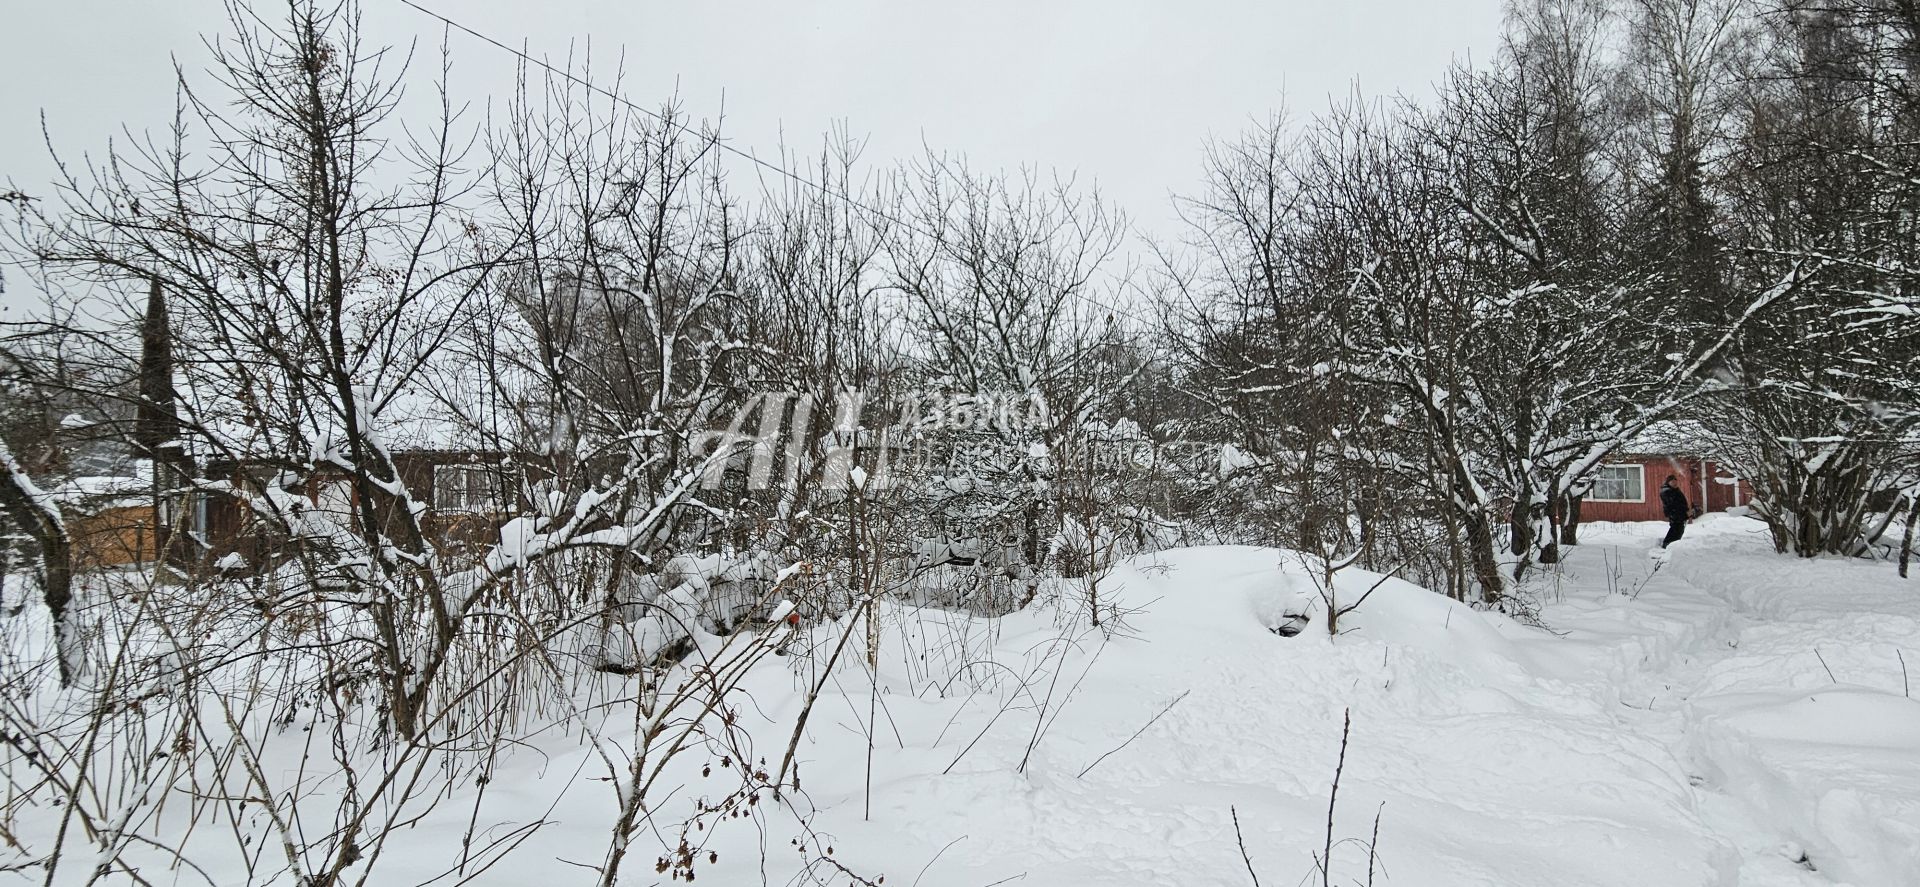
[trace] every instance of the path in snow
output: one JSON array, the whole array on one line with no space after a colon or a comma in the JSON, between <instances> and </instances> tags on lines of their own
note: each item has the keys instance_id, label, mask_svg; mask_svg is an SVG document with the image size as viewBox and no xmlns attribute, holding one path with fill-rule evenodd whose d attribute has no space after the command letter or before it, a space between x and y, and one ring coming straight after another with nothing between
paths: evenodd
<instances>
[{"instance_id":1,"label":"path in snow","mask_svg":"<svg viewBox=\"0 0 1920 887\"><path fill-rule=\"evenodd\" d=\"M1599 697L1612 694L1627 713L1622 726L1660 738L1672 748L1694 786L1699 819L1737 852L1738 866L1723 883L1746 885L1920 885L1920 704L1910 699L1911 665L1920 667L1920 586L1896 579L1886 565L1834 559L1808 561L1769 555L1759 522L1718 516L1701 522L1669 553L1651 556L1658 533L1650 524L1591 528L1561 574L1563 599L1544 610L1545 619L1567 637L1528 642L1538 660Z\"/></svg>"}]
</instances>

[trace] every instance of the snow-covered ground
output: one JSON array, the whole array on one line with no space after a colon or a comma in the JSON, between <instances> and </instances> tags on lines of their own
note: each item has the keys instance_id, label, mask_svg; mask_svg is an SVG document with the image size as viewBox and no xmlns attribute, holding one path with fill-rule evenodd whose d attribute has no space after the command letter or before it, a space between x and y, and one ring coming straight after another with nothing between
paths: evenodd
<instances>
[{"instance_id":1,"label":"snow-covered ground","mask_svg":"<svg viewBox=\"0 0 1920 887\"><path fill-rule=\"evenodd\" d=\"M848 875L817 863L823 847L858 876L904 887L1238 885L1319 883L1314 861L1328 841L1329 802L1346 714L1352 722L1332 825L1334 883L1410 885L1860 885L1920 885L1920 703L1910 699L1901 655L1920 671L1920 580L1899 581L1887 564L1774 556L1757 521L1711 515L1670 552L1655 555L1656 525L1590 525L1567 563L1534 581L1547 631L1471 609L1402 582L1386 581L1331 639L1319 617L1290 639L1269 631L1311 598L1311 584L1281 551L1239 547L1185 549L1136 558L1107 578L1099 592L1126 614L1118 631L1096 631L1043 604L995 621L903 609L890 612L876 695L858 655L826 688L799 752L806 826L771 800L696 833L702 883L848 884ZM554 729L505 754L485 793L449 797L382 858L371 884L418 884L443 873L470 821L499 833L541 817L549 822L475 884L584 883L604 854L615 801L578 729ZM800 705L807 664L788 656L766 660L748 681L742 713L756 756L777 763ZM693 754L662 811L698 796L715 756ZM657 883L649 841L621 883ZM631 714L608 707L602 736L616 744ZM1350 571L1340 579L1348 596L1374 585L1375 577ZM183 869L154 883L199 882ZM810 858L818 880L795 873Z\"/></svg>"},{"instance_id":2,"label":"snow-covered ground","mask_svg":"<svg viewBox=\"0 0 1920 887\"><path fill-rule=\"evenodd\" d=\"M1344 711L1353 723L1334 821L1334 880L1367 883L1367 841L1379 816L1375 883L1414 885L1920 885L1920 703L1905 697L1899 650L1920 653L1920 584L1899 581L1885 564L1774 556L1757 521L1707 517L1666 556L1653 555L1658 525L1593 526L1559 573L1538 580L1548 632L1469 609L1401 583L1384 585L1332 640L1317 621L1292 639L1265 630L1306 584L1283 573L1280 553L1250 548L1189 549L1138 559L1122 575L1132 635L1068 658L1067 677L1086 676L1043 736L1024 773L1016 772L1034 716L1009 715L947 775L939 772L993 710L978 703L936 742L952 706L907 698L888 705L902 738L877 764L873 824L859 822L858 762L834 762L837 786L813 789L846 856L925 885L984 885L1008 878L1043 885L1251 884L1229 810L1236 810L1250 860L1265 884L1299 884L1323 846ZM1177 697L1181 701L1128 745L1126 740ZM1125 744L1081 778L1088 763ZM1355 575L1349 591L1373 584Z\"/></svg>"},{"instance_id":3,"label":"snow-covered ground","mask_svg":"<svg viewBox=\"0 0 1920 887\"><path fill-rule=\"evenodd\" d=\"M1630 525L1590 535L1570 572L1578 576L1562 603L1546 611L1549 622L1572 632L1565 642L1530 644L1541 663L1589 670L1584 683L1603 700L1610 693L1631 714L1620 722L1671 749L1693 787L1690 815L1730 852L1722 856L1720 883L1750 885L1829 884L1920 885L1920 704L1911 697L1920 685L1920 580L1899 581L1888 565L1839 559L1805 560L1772 555L1758 522L1712 516L1694 527L1657 571L1639 556L1655 530ZM1629 600L1593 591L1594 566L1605 578L1613 572L1598 554L1610 545L1619 545L1621 578Z\"/></svg>"},{"instance_id":4,"label":"snow-covered ground","mask_svg":"<svg viewBox=\"0 0 1920 887\"><path fill-rule=\"evenodd\" d=\"M1138 559L1123 574L1131 635L1068 657L1067 680L1086 675L1047 729L1024 773L1017 772L1034 714L1009 714L945 776L939 773L996 709L977 701L949 728L952 704L890 697L888 708L901 735L877 761L873 824L859 822L858 761L832 762L834 786L815 785L813 799L829 808L818 826L841 835L841 854L927 885L985 885L1010 876L1041 885L1251 884L1228 810L1236 809L1248 854L1265 883L1298 883L1322 846L1344 710L1353 723L1335 818L1334 840L1368 839L1379 815L1376 883L1415 885L1920 885L1920 704L1905 697L1899 649L1920 666L1920 583L1901 582L1884 563L1797 560L1772 554L1757 521L1711 516L1663 558L1652 553L1663 526L1593 526L1559 573L1539 579L1548 633L1393 582L1380 589L1333 640L1315 623L1294 639L1267 632L1274 613L1311 587L1283 573L1280 553L1250 548L1192 549ZM1366 882L1367 850L1353 841L1334 848L1335 880ZM1080 778L1085 766L1124 742L1177 697L1168 714ZM1049 635L1006 637L1002 649L1020 649ZM841 707L842 729L857 730L858 705Z\"/></svg>"}]
</instances>

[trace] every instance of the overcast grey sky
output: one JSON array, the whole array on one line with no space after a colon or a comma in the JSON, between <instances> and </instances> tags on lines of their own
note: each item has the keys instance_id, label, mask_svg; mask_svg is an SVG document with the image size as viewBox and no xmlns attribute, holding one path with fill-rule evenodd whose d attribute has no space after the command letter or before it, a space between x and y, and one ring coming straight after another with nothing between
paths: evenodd
<instances>
[{"instance_id":1,"label":"overcast grey sky","mask_svg":"<svg viewBox=\"0 0 1920 887\"><path fill-rule=\"evenodd\" d=\"M1453 58L1486 58L1495 47L1501 0L1202 0L1198 2L963 0L753 0L746 2L416 0L503 42L557 57L590 37L596 58L608 62L625 50L627 96L649 107L677 90L693 117L709 118L725 110L725 133L737 147L771 155L783 131L789 143L810 149L836 120L869 142L866 160L879 163L918 152L922 143L967 155L977 166L1058 168L1095 181L1149 233L1170 233L1169 190L1187 191L1197 177L1201 144L1210 135L1229 136L1283 104L1307 114L1357 87L1368 94L1425 93ZM0 176L31 194L45 192L52 168L37 125L41 111L62 153L100 152L121 127L160 130L172 112L173 58L193 73L207 61L199 35L220 30L224 20L219 0L0 0ZM457 32L452 37L455 94L477 103L509 86L514 60L506 53ZM437 46L441 25L395 0L362 0L371 41ZM25 282L11 274L7 303L18 304ZM436 60L416 65L423 89Z\"/></svg>"}]
</instances>

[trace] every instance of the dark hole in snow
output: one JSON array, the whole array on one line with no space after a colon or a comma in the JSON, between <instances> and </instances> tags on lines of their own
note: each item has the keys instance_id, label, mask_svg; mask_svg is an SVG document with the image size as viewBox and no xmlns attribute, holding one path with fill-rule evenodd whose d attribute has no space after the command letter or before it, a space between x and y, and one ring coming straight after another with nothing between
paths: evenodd
<instances>
[{"instance_id":1,"label":"dark hole in snow","mask_svg":"<svg viewBox=\"0 0 1920 887\"><path fill-rule=\"evenodd\" d=\"M1819 871L1806 851L1795 842L1787 842L1777 848L1779 852L1793 863L1808 871Z\"/></svg>"},{"instance_id":2,"label":"dark hole in snow","mask_svg":"<svg viewBox=\"0 0 1920 887\"><path fill-rule=\"evenodd\" d=\"M1304 630L1310 620L1308 616L1303 614L1284 614L1279 625L1275 626L1271 629L1277 635L1290 638L1298 635Z\"/></svg>"}]
</instances>

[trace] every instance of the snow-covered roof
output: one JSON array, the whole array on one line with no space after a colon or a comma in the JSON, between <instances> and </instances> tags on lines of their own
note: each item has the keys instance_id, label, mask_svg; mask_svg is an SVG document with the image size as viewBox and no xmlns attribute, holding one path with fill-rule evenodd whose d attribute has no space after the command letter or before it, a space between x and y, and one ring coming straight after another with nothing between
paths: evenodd
<instances>
[{"instance_id":1,"label":"snow-covered roof","mask_svg":"<svg viewBox=\"0 0 1920 887\"><path fill-rule=\"evenodd\" d=\"M1720 449L1717 436L1703 423L1696 420L1678 419L1656 422L1626 443L1619 452L1624 455L1700 456L1713 456Z\"/></svg>"},{"instance_id":2,"label":"snow-covered roof","mask_svg":"<svg viewBox=\"0 0 1920 887\"><path fill-rule=\"evenodd\" d=\"M151 463L146 460L134 460L130 465L131 473L120 475L98 475L77 477L69 480L50 491L51 498L60 504L86 510L144 504L153 489Z\"/></svg>"}]
</instances>

